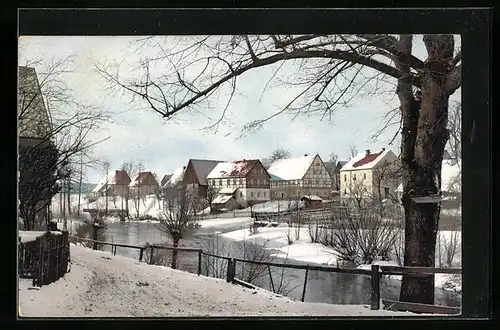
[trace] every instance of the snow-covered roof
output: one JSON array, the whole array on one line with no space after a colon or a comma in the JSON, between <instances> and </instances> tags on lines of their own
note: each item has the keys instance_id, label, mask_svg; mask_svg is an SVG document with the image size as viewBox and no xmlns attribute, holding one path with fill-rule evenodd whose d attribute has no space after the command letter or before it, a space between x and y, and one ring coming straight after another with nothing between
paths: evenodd
<instances>
[{"instance_id":1,"label":"snow-covered roof","mask_svg":"<svg viewBox=\"0 0 500 330\"><path fill-rule=\"evenodd\" d=\"M255 159L253 160L245 160L229 162L224 162L218 163L208 175L207 178L209 179L224 178L245 178L248 174L259 161L259 160Z\"/></svg>"},{"instance_id":2,"label":"snow-covered roof","mask_svg":"<svg viewBox=\"0 0 500 330\"><path fill-rule=\"evenodd\" d=\"M167 181L162 187L162 188L171 187L176 185L182 181L184 176L185 168L186 167L182 167L175 169L173 173L171 174L169 179Z\"/></svg>"},{"instance_id":3,"label":"snow-covered roof","mask_svg":"<svg viewBox=\"0 0 500 330\"><path fill-rule=\"evenodd\" d=\"M207 185L206 179L209 174L217 165L218 164L222 162L223 161L211 160L190 159L190 161L192 165L199 184L202 185Z\"/></svg>"},{"instance_id":4,"label":"snow-covered roof","mask_svg":"<svg viewBox=\"0 0 500 330\"><path fill-rule=\"evenodd\" d=\"M239 188L231 188L228 187L220 189L218 193L221 194L232 194Z\"/></svg>"},{"instance_id":5,"label":"snow-covered roof","mask_svg":"<svg viewBox=\"0 0 500 330\"><path fill-rule=\"evenodd\" d=\"M316 201L323 201L323 199L318 196L312 195L307 195L305 196L304 196L300 199L303 200L301 199L306 199Z\"/></svg>"},{"instance_id":6,"label":"snow-covered roof","mask_svg":"<svg viewBox=\"0 0 500 330\"><path fill-rule=\"evenodd\" d=\"M386 150L382 149L380 152L370 153L369 150L359 153L345 164L340 170L341 171L358 170L371 169L383 159L384 159L387 154L394 153L390 150Z\"/></svg>"},{"instance_id":7,"label":"snow-covered roof","mask_svg":"<svg viewBox=\"0 0 500 330\"><path fill-rule=\"evenodd\" d=\"M228 202L231 198L234 198L230 195L219 195L214 199L212 203L219 204L224 204Z\"/></svg>"},{"instance_id":8,"label":"snow-covered roof","mask_svg":"<svg viewBox=\"0 0 500 330\"><path fill-rule=\"evenodd\" d=\"M105 175L93 189L92 192L98 192L102 191L107 182L108 185L129 185L131 181L130 178L126 172L122 170L115 170L114 174Z\"/></svg>"},{"instance_id":9,"label":"snow-covered roof","mask_svg":"<svg viewBox=\"0 0 500 330\"><path fill-rule=\"evenodd\" d=\"M460 168L461 162L457 163L456 164L454 160L450 160L446 159L448 160L443 160L442 164L441 177L441 191L446 192L460 190L461 186L461 172ZM396 192L403 193L403 186L401 183L396 190Z\"/></svg>"},{"instance_id":10,"label":"snow-covered roof","mask_svg":"<svg viewBox=\"0 0 500 330\"><path fill-rule=\"evenodd\" d=\"M316 156L307 156L297 157L295 158L281 159L274 162L267 171L271 175L277 176L283 180L298 180L302 179L311 165L313 161Z\"/></svg>"},{"instance_id":11,"label":"snow-covered roof","mask_svg":"<svg viewBox=\"0 0 500 330\"><path fill-rule=\"evenodd\" d=\"M150 175L153 176L153 174L152 173L148 171L149 172L139 172L131 181L129 185L131 187L135 187L139 186L144 185L146 180Z\"/></svg>"}]
</instances>

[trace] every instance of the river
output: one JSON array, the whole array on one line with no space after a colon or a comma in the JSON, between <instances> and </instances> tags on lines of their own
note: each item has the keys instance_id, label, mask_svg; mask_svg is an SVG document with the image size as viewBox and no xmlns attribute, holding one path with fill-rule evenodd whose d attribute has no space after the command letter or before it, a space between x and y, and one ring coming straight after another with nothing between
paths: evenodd
<instances>
[{"instance_id":1,"label":"river","mask_svg":"<svg viewBox=\"0 0 500 330\"><path fill-rule=\"evenodd\" d=\"M306 302L330 303L335 304L370 304L370 276L351 274L330 273L318 271L309 271L305 297ZM214 232L221 233L246 228L246 224L237 221L224 227L210 228L200 228L190 235L181 239L180 246L199 248L217 254L246 259L251 255L253 260L267 260L267 254L273 251L265 251L250 243L235 242L220 236L213 236ZM156 224L150 223L117 222L109 224L106 231L106 240L121 244L142 245L146 243L157 244L169 242L169 237L158 229ZM271 266L272 282L276 291L296 300L301 299L305 274L305 270L277 268ZM238 278L246 279L258 277L251 282L270 291L272 287L268 269L252 267L248 264L242 265L238 262L237 273ZM223 260L204 256L202 264L202 274L225 279L227 263ZM461 295L454 292L436 288L435 299L435 304L456 307L461 305ZM380 283L382 299L398 300L400 285L400 280L382 278ZM196 272L198 254L189 252L178 252L178 268L185 271ZM126 248L117 248L117 254L138 259L139 251ZM168 254L165 258L170 259L170 252L162 252ZM296 261L292 262L296 264L306 264ZM281 260L273 260L279 264Z\"/></svg>"}]
</instances>

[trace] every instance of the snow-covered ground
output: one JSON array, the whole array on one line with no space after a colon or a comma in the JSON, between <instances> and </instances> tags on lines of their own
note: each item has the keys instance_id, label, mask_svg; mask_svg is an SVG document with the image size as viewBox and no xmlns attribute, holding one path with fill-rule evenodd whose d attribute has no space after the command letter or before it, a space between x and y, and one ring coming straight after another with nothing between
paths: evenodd
<instances>
[{"instance_id":1,"label":"snow-covered ground","mask_svg":"<svg viewBox=\"0 0 500 330\"><path fill-rule=\"evenodd\" d=\"M272 256L293 260L317 264L336 265L338 260L337 255L334 249L318 243L311 243L308 228L300 228L299 240L295 240L297 228L281 227L262 227L257 233L251 234L248 228L221 234L222 236L235 241L246 241L263 246L268 249L278 250ZM444 245L455 237L458 241L458 250L453 259L452 266L459 268L461 264L461 231L440 231L439 236L441 240L441 256L443 262L445 259L445 253ZM435 286L446 290L461 291L461 277L458 275L444 274L435 274ZM374 261L374 264L385 265L399 265L395 260L390 261ZM357 268L371 269L371 265L361 265ZM390 278L401 280L401 276L391 275ZM436 267L440 264L438 255L436 258ZM287 235L290 237L293 243L289 245Z\"/></svg>"},{"instance_id":2,"label":"snow-covered ground","mask_svg":"<svg viewBox=\"0 0 500 330\"><path fill-rule=\"evenodd\" d=\"M334 250L321 244L311 242L307 228L300 228L299 240L295 240L297 228L281 227L263 227L256 233L251 235L248 228L221 234L225 237L237 241L246 241L263 246L269 249L278 250L273 256L291 259L299 261L321 264L333 265L337 263L337 257ZM289 246L287 236L288 234L294 242Z\"/></svg>"},{"instance_id":3,"label":"snow-covered ground","mask_svg":"<svg viewBox=\"0 0 500 330\"><path fill-rule=\"evenodd\" d=\"M251 211L259 213L260 212L282 212L286 211L290 209L295 209L297 206L297 201L293 200L286 200L278 201L269 201L262 203L256 204L251 207L246 208L240 211L243 212L249 212ZM304 202L298 201L298 206L301 207L305 206Z\"/></svg>"},{"instance_id":4,"label":"snow-covered ground","mask_svg":"<svg viewBox=\"0 0 500 330\"><path fill-rule=\"evenodd\" d=\"M38 288L31 288L31 280L20 278L18 287L19 297L19 312L21 316L44 317L107 317L111 316L132 317L176 316L279 316L285 315L298 316L320 316L407 316L416 314L381 310L373 311L366 305L338 305L315 303L303 303L260 289L248 289L228 283L222 280L199 276L165 267L148 265L133 259L113 255L100 251L94 251L71 244L71 271L54 283Z\"/></svg>"}]
</instances>

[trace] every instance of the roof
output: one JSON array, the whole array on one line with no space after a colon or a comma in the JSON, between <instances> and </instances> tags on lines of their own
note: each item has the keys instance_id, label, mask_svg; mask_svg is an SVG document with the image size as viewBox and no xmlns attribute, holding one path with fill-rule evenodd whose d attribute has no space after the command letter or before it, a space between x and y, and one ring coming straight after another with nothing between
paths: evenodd
<instances>
[{"instance_id":1,"label":"roof","mask_svg":"<svg viewBox=\"0 0 500 330\"><path fill-rule=\"evenodd\" d=\"M232 194L239 188L223 188L218 191L219 194Z\"/></svg>"},{"instance_id":2,"label":"roof","mask_svg":"<svg viewBox=\"0 0 500 330\"><path fill-rule=\"evenodd\" d=\"M336 166L335 162L327 161L329 162L324 162L324 164L328 172L330 172L334 170Z\"/></svg>"},{"instance_id":3,"label":"roof","mask_svg":"<svg viewBox=\"0 0 500 330\"><path fill-rule=\"evenodd\" d=\"M311 165L313 161L316 156L311 156L307 155L309 156L304 156L295 158L281 159L274 162L267 171L271 175L277 176L283 180L298 180L302 179Z\"/></svg>"},{"instance_id":4,"label":"roof","mask_svg":"<svg viewBox=\"0 0 500 330\"><path fill-rule=\"evenodd\" d=\"M167 175L170 175L170 177L167 181L167 182L163 184L162 188L175 186L183 180L185 169L185 167L180 167L176 169L175 169L173 173Z\"/></svg>"},{"instance_id":5,"label":"roof","mask_svg":"<svg viewBox=\"0 0 500 330\"><path fill-rule=\"evenodd\" d=\"M219 204L224 204L228 202L233 197L229 195L218 195L212 202L212 203Z\"/></svg>"},{"instance_id":6,"label":"roof","mask_svg":"<svg viewBox=\"0 0 500 330\"><path fill-rule=\"evenodd\" d=\"M164 175L161 181L161 185L163 186L172 176L174 174L167 174L165 175Z\"/></svg>"},{"instance_id":7,"label":"roof","mask_svg":"<svg viewBox=\"0 0 500 330\"><path fill-rule=\"evenodd\" d=\"M139 172L131 181L130 186L133 187L139 186L144 184L144 182L150 174L151 176L152 174L152 173L148 171L149 172Z\"/></svg>"},{"instance_id":8,"label":"roof","mask_svg":"<svg viewBox=\"0 0 500 330\"><path fill-rule=\"evenodd\" d=\"M393 153L389 150L384 150L374 153L369 153L367 156L366 152L359 153L345 164L340 171L370 169L380 162L388 153Z\"/></svg>"},{"instance_id":9,"label":"roof","mask_svg":"<svg viewBox=\"0 0 500 330\"><path fill-rule=\"evenodd\" d=\"M97 192L101 191L106 184L111 185L127 185L131 182L130 178L126 172L122 170L115 170L115 174L111 176L105 175L93 189L92 192Z\"/></svg>"},{"instance_id":10,"label":"roof","mask_svg":"<svg viewBox=\"0 0 500 330\"><path fill-rule=\"evenodd\" d=\"M257 158L253 160L244 160L229 162L224 162L218 163L208 175L207 178L211 179L220 178L245 178L248 174L259 161Z\"/></svg>"},{"instance_id":11,"label":"roof","mask_svg":"<svg viewBox=\"0 0 500 330\"><path fill-rule=\"evenodd\" d=\"M207 185L206 179L209 174L217 165L218 164L222 162L223 161L211 160L190 159L190 161L192 165L196 175L198 183L201 185Z\"/></svg>"},{"instance_id":12,"label":"roof","mask_svg":"<svg viewBox=\"0 0 500 330\"><path fill-rule=\"evenodd\" d=\"M317 196L313 195L306 195L301 198L301 200L306 199L316 201L323 201L323 199Z\"/></svg>"},{"instance_id":13,"label":"roof","mask_svg":"<svg viewBox=\"0 0 500 330\"><path fill-rule=\"evenodd\" d=\"M273 174L270 174L271 178L269 179L272 181L281 181L284 180L280 177Z\"/></svg>"}]
</instances>

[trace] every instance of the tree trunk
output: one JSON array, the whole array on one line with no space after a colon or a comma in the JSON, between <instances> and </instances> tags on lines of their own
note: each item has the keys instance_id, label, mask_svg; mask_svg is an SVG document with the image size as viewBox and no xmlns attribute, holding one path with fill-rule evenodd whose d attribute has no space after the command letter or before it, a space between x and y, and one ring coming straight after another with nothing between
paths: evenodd
<instances>
[{"instance_id":1,"label":"tree trunk","mask_svg":"<svg viewBox=\"0 0 500 330\"><path fill-rule=\"evenodd\" d=\"M71 195L70 197L71 189L71 181L72 180L68 179L67 184L67 196L68 214L70 215L72 214L71 207Z\"/></svg>"},{"instance_id":2,"label":"tree trunk","mask_svg":"<svg viewBox=\"0 0 500 330\"><path fill-rule=\"evenodd\" d=\"M171 267L174 269L176 269L177 265L177 258L178 252L177 250L173 250L172 257L172 262ZM180 240L178 237L174 236L173 239L173 247L176 248L178 247L179 241Z\"/></svg>"},{"instance_id":3,"label":"tree trunk","mask_svg":"<svg viewBox=\"0 0 500 330\"><path fill-rule=\"evenodd\" d=\"M402 121L401 161L404 170L402 202L405 210L405 243L404 266L435 267L435 260L436 237L439 221L440 203L415 203L411 197L440 194L441 165L445 146L448 137L446 128L449 96L445 91L446 80L443 75L448 59L446 55L450 47L448 38L440 36L431 40L426 36L424 40L429 54L422 80L421 97L413 95L412 88L409 84L398 80L398 95L401 101ZM434 304L434 275L417 276L403 275L400 296L401 301L430 304ZM411 52L411 36L402 36L402 47L407 53Z\"/></svg>"},{"instance_id":4,"label":"tree trunk","mask_svg":"<svg viewBox=\"0 0 500 330\"><path fill-rule=\"evenodd\" d=\"M81 194L83 175L83 160L81 155L80 170L79 186L78 197L78 206L77 213L78 217L80 215L81 201Z\"/></svg>"},{"instance_id":5,"label":"tree trunk","mask_svg":"<svg viewBox=\"0 0 500 330\"><path fill-rule=\"evenodd\" d=\"M67 196L63 195L63 230L66 231L67 231L67 223L66 206L66 197ZM65 194L66 194L66 190L63 188L65 188L63 185L62 193ZM67 182L63 183L66 184L66 183Z\"/></svg>"},{"instance_id":6,"label":"tree trunk","mask_svg":"<svg viewBox=\"0 0 500 330\"><path fill-rule=\"evenodd\" d=\"M92 239L94 240L93 245L93 250L97 250L97 243L95 241L97 240L98 234L98 225L94 223L92 227Z\"/></svg>"},{"instance_id":7,"label":"tree trunk","mask_svg":"<svg viewBox=\"0 0 500 330\"><path fill-rule=\"evenodd\" d=\"M61 186L61 191L59 193L60 204L59 205L59 221L61 221L63 216L63 193L62 188Z\"/></svg>"}]
</instances>

